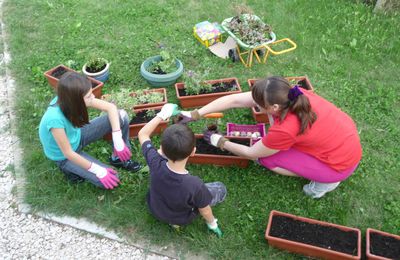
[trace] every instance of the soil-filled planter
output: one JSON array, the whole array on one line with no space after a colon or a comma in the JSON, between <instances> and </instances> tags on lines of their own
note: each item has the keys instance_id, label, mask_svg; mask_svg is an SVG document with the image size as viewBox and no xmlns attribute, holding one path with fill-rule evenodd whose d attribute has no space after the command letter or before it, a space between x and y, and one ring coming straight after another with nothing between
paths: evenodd
<instances>
[{"instance_id":1,"label":"soil-filled planter","mask_svg":"<svg viewBox=\"0 0 400 260\"><path fill-rule=\"evenodd\" d=\"M237 166L242 168L246 168L248 166L249 160L245 158L237 156L227 151L223 151L220 149L208 144L203 138L203 134L196 134L196 152L194 156L189 157L188 163L199 164L210 164L220 166ZM240 144L249 145L250 143L250 138L241 138L225 137L232 141Z\"/></svg>"},{"instance_id":2,"label":"soil-filled planter","mask_svg":"<svg viewBox=\"0 0 400 260\"><path fill-rule=\"evenodd\" d=\"M265 236L271 246L286 250L292 252L308 256L319 257L325 259L361 259L361 231L358 229L302 217L280 212L274 210L271 211Z\"/></svg>"},{"instance_id":3,"label":"soil-filled planter","mask_svg":"<svg viewBox=\"0 0 400 260\"><path fill-rule=\"evenodd\" d=\"M162 59L161 55L157 55L149 58L144 61L141 65L140 70L141 74L147 81L150 85L158 87L163 86L168 86L174 84L179 77L180 77L183 72L183 66L182 62L178 59L176 59L176 71L172 72L173 73L161 74L156 74L152 73L147 70L153 63L153 62L157 62L161 60Z\"/></svg>"},{"instance_id":4,"label":"soil-filled planter","mask_svg":"<svg viewBox=\"0 0 400 260\"><path fill-rule=\"evenodd\" d=\"M180 102L182 108L190 108L194 107L203 106L207 104L220 97L228 95L242 92L240 85L237 78L223 78L225 79L212 80L208 80L204 82L213 85L213 93L201 93L197 95L187 95L185 91L185 84L181 82L175 84L175 88L177 97ZM225 83L223 87L221 87L221 83ZM233 88L235 90L229 90Z\"/></svg>"},{"instance_id":5,"label":"soil-filled planter","mask_svg":"<svg viewBox=\"0 0 400 260\"><path fill-rule=\"evenodd\" d=\"M129 127L129 138L133 138L137 137L138 133L155 115L151 117L147 116L147 110L151 110L155 112L156 115L161 109L163 107L161 106L157 107L155 107L140 109L134 109L135 117L130 120ZM151 136L159 134L165 129L167 128L168 124L169 121L164 120L160 122L160 123L151 135ZM104 139L109 140L111 140L111 134L107 134L104 138Z\"/></svg>"},{"instance_id":6,"label":"soil-filled planter","mask_svg":"<svg viewBox=\"0 0 400 260\"><path fill-rule=\"evenodd\" d=\"M72 72L76 72L76 71L66 66L62 65L59 65L45 72L44 74L47 79L49 84L54 88L52 89L56 89L58 84L59 79L67 72L71 71ZM90 77L88 77L91 82L92 86L92 91L96 98L100 98L102 94L102 92L103 82L102 82Z\"/></svg>"},{"instance_id":7,"label":"soil-filled planter","mask_svg":"<svg viewBox=\"0 0 400 260\"><path fill-rule=\"evenodd\" d=\"M312 85L307 76L301 76L297 77L284 77L291 82L291 81L295 81L300 87L309 90L314 91L314 89ZM256 107L251 107L253 116L256 122L263 123L269 123L269 121L268 116L264 113L263 113ZM248 83L250 90L252 87L258 79L248 79Z\"/></svg>"},{"instance_id":8,"label":"soil-filled planter","mask_svg":"<svg viewBox=\"0 0 400 260\"><path fill-rule=\"evenodd\" d=\"M110 63L104 60L106 62L104 66L98 71L93 71L89 69L86 62L82 68L82 72L89 77L91 77L99 81L104 82L109 79L109 73Z\"/></svg>"},{"instance_id":9,"label":"soil-filled planter","mask_svg":"<svg viewBox=\"0 0 400 260\"><path fill-rule=\"evenodd\" d=\"M164 88L159 88L155 89L145 90L144 93L148 93L155 92L161 93L163 96L163 101L155 103L148 103L136 105L132 108L136 109L140 109L154 107L162 106L167 103L168 100L167 99L166 89ZM130 96L135 97L136 95L134 92L130 94Z\"/></svg>"},{"instance_id":10,"label":"soil-filled planter","mask_svg":"<svg viewBox=\"0 0 400 260\"><path fill-rule=\"evenodd\" d=\"M400 236L369 228L368 227L366 235L366 253L367 259L378 260L400 259Z\"/></svg>"}]
</instances>

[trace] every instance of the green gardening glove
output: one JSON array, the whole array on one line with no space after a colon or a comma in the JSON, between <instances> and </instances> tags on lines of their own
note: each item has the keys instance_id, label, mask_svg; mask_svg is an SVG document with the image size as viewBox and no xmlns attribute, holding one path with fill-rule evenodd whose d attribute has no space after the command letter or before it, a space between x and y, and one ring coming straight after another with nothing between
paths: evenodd
<instances>
[{"instance_id":1,"label":"green gardening glove","mask_svg":"<svg viewBox=\"0 0 400 260\"><path fill-rule=\"evenodd\" d=\"M218 238L220 238L224 235L223 234L221 230L218 225L217 221L219 220L215 219L214 220L212 223L207 223L207 226L209 230L216 234Z\"/></svg>"}]
</instances>

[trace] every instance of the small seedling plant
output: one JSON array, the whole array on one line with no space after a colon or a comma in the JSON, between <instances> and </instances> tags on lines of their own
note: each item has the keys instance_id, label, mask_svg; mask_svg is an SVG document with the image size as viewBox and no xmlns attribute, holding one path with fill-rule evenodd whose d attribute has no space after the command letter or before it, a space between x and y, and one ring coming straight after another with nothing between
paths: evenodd
<instances>
[{"instance_id":1,"label":"small seedling plant","mask_svg":"<svg viewBox=\"0 0 400 260\"><path fill-rule=\"evenodd\" d=\"M154 62L149 66L148 70L150 73L157 74L166 74L174 72L177 69L176 64L176 59L172 54L165 50L164 50L160 52L161 60L159 61Z\"/></svg>"},{"instance_id":2,"label":"small seedling plant","mask_svg":"<svg viewBox=\"0 0 400 260\"><path fill-rule=\"evenodd\" d=\"M135 95L133 96L134 102L133 100L134 105L146 104L151 103L158 103L164 101L164 96L162 93L154 91L150 92L148 92L148 89L145 89L141 90L135 91Z\"/></svg>"},{"instance_id":3,"label":"small seedling plant","mask_svg":"<svg viewBox=\"0 0 400 260\"><path fill-rule=\"evenodd\" d=\"M107 64L107 60L103 58L95 56L93 56L89 58L86 64L86 68L87 72L92 73L100 72L101 71L105 68Z\"/></svg>"},{"instance_id":4,"label":"small seedling plant","mask_svg":"<svg viewBox=\"0 0 400 260\"><path fill-rule=\"evenodd\" d=\"M188 71L183 74L183 78L185 85L185 92L189 95L197 95L201 93L208 93L212 92L212 88L213 89L211 84L205 82L205 78L208 74L208 71L203 74L201 74L191 70Z\"/></svg>"},{"instance_id":5,"label":"small seedling plant","mask_svg":"<svg viewBox=\"0 0 400 260\"><path fill-rule=\"evenodd\" d=\"M109 102L113 103L120 109L124 109L128 114L130 118L134 118L134 114L132 111L133 108L136 104L136 99L130 96L131 90L126 88L123 88L109 94L103 95L102 99Z\"/></svg>"}]
</instances>

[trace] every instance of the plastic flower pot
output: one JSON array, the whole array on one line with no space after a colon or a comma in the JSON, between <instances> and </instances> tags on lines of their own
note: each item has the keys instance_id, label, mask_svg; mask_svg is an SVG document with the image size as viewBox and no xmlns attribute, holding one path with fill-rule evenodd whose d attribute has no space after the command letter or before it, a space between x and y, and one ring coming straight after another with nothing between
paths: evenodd
<instances>
[{"instance_id":1,"label":"plastic flower pot","mask_svg":"<svg viewBox=\"0 0 400 260\"><path fill-rule=\"evenodd\" d=\"M265 236L269 245L291 252L308 256L317 257L325 259L361 259L361 232L359 229L333 224L334 223L325 222L272 210L270 214Z\"/></svg>"},{"instance_id":2,"label":"plastic flower pot","mask_svg":"<svg viewBox=\"0 0 400 260\"><path fill-rule=\"evenodd\" d=\"M61 64L45 72L44 74L47 79L49 84L54 88L52 89L56 89L58 84L59 79L67 72L76 72L76 71L66 66ZM91 81L93 94L94 94L96 98L100 98L102 93L103 82L102 82L90 77L87 78Z\"/></svg>"},{"instance_id":3,"label":"plastic flower pot","mask_svg":"<svg viewBox=\"0 0 400 260\"><path fill-rule=\"evenodd\" d=\"M314 91L314 89L310 81L307 76L300 76L296 77L285 77L287 80L292 81L296 81L297 84L302 88L312 91ZM253 118L254 118L256 122L263 123L269 123L269 121L268 116L264 113L263 113L256 107L252 107L251 110L252 110ZM260 79L248 79L248 83L250 90L255 83L255 82Z\"/></svg>"},{"instance_id":4,"label":"plastic flower pot","mask_svg":"<svg viewBox=\"0 0 400 260\"><path fill-rule=\"evenodd\" d=\"M147 81L150 85L158 87L163 86L168 86L173 85L183 72L183 65L181 61L177 59L176 60L176 65L177 69L175 72L164 74L155 74L148 71L147 70L150 65L154 62L160 61L161 59L161 55L157 55L149 58L144 61L141 65L140 70L141 74Z\"/></svg>"},{"instance_id":5,"label":"plastic flower pot","mask_svg":"<svg viewBox=\"0 0 400 260\"><path fill-rule=\"evenodd\" d=\"M175 88L177 97L180 102L182 108L190 108L194 107L203 106L223 96L242 92L239 82L237 78L223 78L225 79L209 80L205 81L206 83L211 84L216 84L224 82L227 83L234 81L236 86L236 90L224 92L219 92L203 94L193 95L186 95L186 96L181 94L182 90L185 88L185 84L181 82L175 84Z\"/></svg>"},{"instance_id":6,"label":"plastic flower pot","mask_svg":"<svg viewBox=\"0 0 400 260\"><path fill-rule=\"evenodd\" d=\"M189 163L198 164L208 164L220 166L237 166L241 168L245 168L248 167L249 161L247 158L245 158L233 155L226 155L212 154L200 153L200 150L198 146L201 141L202 138L203 140L203 135L201 134L197 134L195 135L196 139L196 144L197 150L194 156L189 157L188 161ZM231 139L238 139L236 138L226 136L226 138ZM250 138L247 138L247 141L250 142ZM215 150L220 150L219 148L215 148Z\"/></svg>"},{"instance_id":7,"label":"plastic flower pot","mask_svg":"<svg viewBox=\"0 0 400 260\"><path fill-rule=\"evenodd\" d=\"M384 232L379 230L368 228L366 235L366 253L367 259L374 260L383 260L396 259L400 259L400 236Z\"/></svg>"},{"instance_id":8,"label":"plastic flower pot","mask_svg":"<svg viewBox=\"0 0 400 260\"><path fill-rule=\"evenodd\" d=\"M106 66L101 71L97 72L91 72L87 71L87 64L86 62L82 68L82 72L89 77L91 77L95 79L104 83L109 77L109 73L110 63L108 62L106 62Z\"/></svg>"},{"instance_id":9,"label":"plastic flower pot","mask_svg":"<svg viewBox=\"0 0 400 260\"><path fill-rule=\"evenodd\" d=\"M231 123L227 123L227 136L232 136L236 138L251 138L250 146L251 146L258 141L264 136L266 135L265 125L264 123L260 123L253 125L239 124Z\"/></svg>"},{"instance_id":10,"label":"plastic flower pot","mask_svg":"<svg viewBox=\"0 0 400 260\"><path fill-rule=\"evenodd\" d=\"M163 94L163 101L155 103L148 103L136 105L132 108L137 109L138 109L154 107L162 106L167 103L167 96L166 89L164 88L156 88L158 89L145 90L144 93L158 92ZM129 95L133 97L137 96L136 95L135 92L134 92Z\"/></svg>"}]
</instances>

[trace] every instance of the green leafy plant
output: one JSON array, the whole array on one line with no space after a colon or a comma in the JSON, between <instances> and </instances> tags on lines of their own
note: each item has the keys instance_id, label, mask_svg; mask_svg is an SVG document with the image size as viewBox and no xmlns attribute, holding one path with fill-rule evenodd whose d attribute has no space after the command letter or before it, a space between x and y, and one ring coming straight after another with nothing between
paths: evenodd
<instances>
[{"instance_id":1,"label":"green leafy plant","mask_svg":"<svg viewBox=\"0 0 400 260\"><path fill-rule=\"evenodd\" d=\"M196 73L195 71L189 70L183 74L183 78L185 85L185 92L189 95L197 95L201 93L208 93L212 91L212 85L208 83L205 82L205 78L208 74L208 71L203 74Z\"/></svg>"},{"instance_id":2,"label":"green leafy plant","mask_svg":"<svg viewBox=\"0 0 400 260\"><path fill-rule=\"evenodd\" d=\"M87 61L86 66L86 70L91 73L99 72L105 68L108 62L106 59L97 56L93 56L93 54Z\"/></svg>"},{"instance_id":3,"label":"green leafy plant","mask_svg":"<svg viewBox=\"0 0 400 260\"><path fill-rule=\"evenodd\" d=\"M148 71L155 74L166 74L174 72L177 69L176 64L176 58L166 50L162 50L160 53L161 59L162 60L154 62L149 66Z\"/></svg>"},{"instance_id":4,"label":"green leafy plant","mask_svg":"<svg viewBox=\"0 0 400 260\"><path fill-rule=\"evenodd\" d=\"M148 91L148 89L145 89L141 90L135 91L135 95L133 97L135 105L141 104L154 103L158 103L163 101L164 100L164 96L162 93L154 91L150 92L146 92Z\"/></svg>"},{"instance_id":5,"label":"green leafy plant","mask_svg":"<svg viewBox=\"0 0 400 260\"><path fill-rule=\"evenodd\" d=\"M102 98L104 100L115 104L119 109L124 109L131 117L134 113L132 111L133 107L137 104L136 99L131 97L130 95L131 91L130 89L122 88L117 91L113 92L112 93L103 95Z\"/></svg>"},{"instance_id":6,"label":"green leafy plant","mask_svg":"<svg viewBox=\"0 0 400 260\"><path fill-rule=\"evenodd\" d=\"M258 19L253 15L253 11L248 7L244 5L236 5L236 11L237 15L229 22L228 26L231 31L236 35L244 42L249 45L256 46L271 40L270 34L272 30L271 26Z\"/></svg>"},{"instance_id":7,"label":"green leafy plant","mask_svg":"<svg viewBox=\"0 0 400 260\"><path fill-rule=\"evenodd\" d=\"M154 118L156 115L156 111L154 110L150 110L150 109L146 111L146 116L149 118Z\"/></svg>"}]
</instances>

